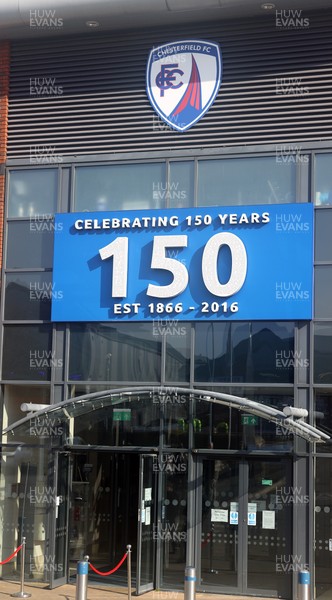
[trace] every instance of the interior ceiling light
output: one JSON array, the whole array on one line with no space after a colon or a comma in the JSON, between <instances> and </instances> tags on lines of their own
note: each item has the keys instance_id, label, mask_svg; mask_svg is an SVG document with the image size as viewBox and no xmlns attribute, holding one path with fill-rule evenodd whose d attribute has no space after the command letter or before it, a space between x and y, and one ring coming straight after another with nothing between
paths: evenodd
<instances>
[{"instance_id":1,"label":"interior ceiling light","mask_svg":"<svg viewBox=\"0 0 332 600\"><path fill-rule=\"evenodd\" d=\"M100 23L98 21L94 20L90 20L86 22L87 27L91 28L95 28L99 27Z\"/></svg>"},{"instance_id":2,"label":"interior ceiling light","mask_svg":"<svg viewBox=\"0 0 332 600\"><path fill-rule=\"evenodd\" d=\"M275 8L275 4L268 2L261 4L261 8L264 10L273 10Z\"/></svg>"}]
</instances>

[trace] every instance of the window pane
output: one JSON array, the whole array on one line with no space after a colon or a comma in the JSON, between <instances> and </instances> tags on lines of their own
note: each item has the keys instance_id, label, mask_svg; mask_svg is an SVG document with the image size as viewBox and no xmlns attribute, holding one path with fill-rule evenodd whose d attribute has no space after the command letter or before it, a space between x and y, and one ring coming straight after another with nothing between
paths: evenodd
<instances>
[{"instance_id":1,"label":"window pane","mask_svg":"<svg viewBox=\"0 0 332 600\"><path fill-rule=\"evenodd\" d=\"M9 178L9 189L8 212L8 217L29 217L39 215L49 215L56 212L57 200L57 193L58 169L40 169L18 170L10 171Z\"/></svg>"},{"instance_id":2,"label":"window pane","mask_svg":"<svg viewBox=\"0 0 332 600\"><path fill-rule=\"evenodd\" d=\"M315 396L315 409L314 413L315 419L315 426L326 433L332 438L332 390L321 389L316 391ZM332 452L332 441L331 439L326 442L322 444L317 445L316 450L318 452Z\"/></svg>"},{"instance_id":3,"label":"window pane","mask_svg":"<svg viewBox=\"0 0 332 600\"><path fill-rule=\"evenodd\" d=\"M253 419L253 423L248 422L245 410L239 411L228 406L195 400L195 413L194 424L195 448L226 449L239 450L243 449L252 450L291 450L293 443L293 435L283 427L257 416ZM240 397L244 397L265 405L281 410L286 406L293 406L293 395L291 389L284 390L260 388L234 388L230 390L226 388L221 389L217 388L218 392L230 393Z\"/></svg>"},{"instance_id":4,"label":"window pane","mask_svg":"<svg viewBox=\"0 0 332 600\"><path fill-rule=\"evenodd\" d=\"M2 464L2 476L5 482L3 485L6 491L2 495L2 508L0 518L0 526L2 533L2 553L8 555L9 549L17 546L17 540L21 540L24 535L27 541L26 545L25 566L26 577L35 582L38 587L44 587L45 575L50 573L48 565L52 564L57 573L58 566L44 541L46 536L48 544L49 534L43 535L44 540L37 540L37 523L40 523L39 532L44 532L50 517L50 507L55 503L55 499L52 495L53 474L50 469L50 452L49 447L45 447L45 439L33 435L33 424L29 429L32 433L26 438L18 437L18 443L3 451L6 456L6 465ZM32 444L33 437L40 445L35 448ZM19 592L20 597L26 597L25 592ZM39 555L34 551L38 544ZM8 578L14 576L16 580L16 573L12 575L8 574ZM11 573L17 568L12 566ZM43 585L38 586L37 580ZM38 501L42 497L43 501Z\"/></svg>"},{"instance_id":5,"label":"window pane","mask_svg":"<svg viewBox=\"0 0 332 600\"><path fill-rule=\"evenodd\" d=\"M53 261L53 237L54 223L48 220L41 224L46 226L35 229L35 221L28 222L20 221L8 223L7 256L7 268L51 268Z\"/></svg>"},{"instance_id":6,"label":"window pane","mask_svg":"<svg viewBox=\"0 0 332 600\"><path fill-rule=\"evenodd\" d=\"M87 394L98 392L102 392L106 389L105 388L104 384L96 385L92 385L89 383L77 383L79 384L74 384L69 386L70 392L69 391L69 396L70 398L74 398ZM114 389L118 386L109 386L108 390L109 389L114 388Z\"/></svg>"},{"instance_id":7,"label":"window pane","mask_svg":"<svg viewBox=\"0 0 332 600\"><path fill-rule=\"evenodd\" d=\"M332 266L316 266L315 269L315 317L317 318L332 317Z\"/></svg>"},{"instance_id":8,"label":"window pane","mask_svg":"<svg viewBox=\"0 0 332 600\"><path fill-rule=\"evenodd\" d=\"M328 209L321 209L315 211L315 261L332 261L332 246L331 242L332 220L332 210Z\"/></svg>"},{"instance_id":9,"label":"window pane","mask_svg":"<svg viewBox=\"0 0 332 600\"><path fill-rule=\"evenodd\" d=\"M270 322L233 323L200 323L196 325L195 358L195 381L234 382L269 382L273 376L273 382L288 383L293 381L294 365L294 323L287 323Z\"/></svg>"},{"instance_id":10,"label":"window pane","mask_svg":"<svg viewBox=\"0 0 332 600\"><path fill-rule=\"evenodd\" d=\"M173 382L188 382L190 373L190 325L180 322L174 320L172 325L171 319L168 325L164 325L158 327L159 332L166 336L166 381ZM154 329L156 328L156 320L154 323ZM161 321L161 323L165 323L165 321Z\"/></svg>"},{"instance_id":11,"label":"window pane","mask_svg":"<svg viewBox=\"0 0 332 600\"><path fill-rule=\"evenodd\" d=\"M73 443L76 445L90 444L115 446L157 446L159 442L160 420L160 405L152 402L150 394L147 394L147 397L141 396L137 398L125 398L113 408L106 406L75 417L74 424L74 436ZM126 420L117 420L115 414L120 407L121 410L127 409L131 417Z\"/></svg>"},{"instance_id":12,"label":"window pane","mask_svg":"<svg viewBox=\"0 0 332 600\"><path fill-rule=\"evenodd\" d=\"M275 322L254 322L244 326L233 322L233 381L260 382L270 382L272 377L275 383L289 383L293 382L294 376L294 324L290 322L281 323ZM248 327L246 340L244 338L244 327Z\"/></svg>"},{"instance_id":13,"label":"window pane","mask_svg":"<svg viewBox=\"0 0 332 600\"><path fill-rule=\"evenodd\" d=\"M135 210L140 209L161 208L165 206L166 193L165 176L166 172L165 163L148 164L114 165L86 167L77 167L75 173L75 211Z\"/></svg>"},{"instance_id":14,"label":"window pane","mask_svg":"<svg viewBox=\"0 0 332 600\"><path fill-rule=\"evenodd\" d=\"M197 323L195 327L195 381L200 382L204 381L209 382L227 382L231 380L231 355L230 351L231 343L231 323L223 323L212 322L208 323Z\"/></svg>"},{"instance_id":15,"label":"window pane","mask_svg":"<svg viewBox=\"0 0 332 600\"><path fill-rule=\"evenodd\" d=\"M315 169L315 205L332 205L332 154L316 154Z\"/></svg>"},{"instance_id":16,"label":"window pane","mask_svg":"<svg viewBox=\"0 0 332 600\"><path fill-rule=\"evenodd\" d=\"M230 159L198 161L198 206L224 205L273 204L295 202L296 180L296 165L292 163L277 163L277 157L265 157L261 158Z\"/></svg>"},{"instance_id":17,"label":"window pane","mask_svg":"<svg viewBox=\"0 0 332 600\"><path fill-rule=\"evenodd\" d=\"M50 387L48 384L42 385L36 385L6 384L4 387L4 421L8 426L22 419L27 414L22 412L20 407L22 403L50 404ZM16 431L17 439L19 440L22 432L19 427ZM12 441L16 440L15 439L14 435Z\"/></svg>"},{"instance_id":18,"label":"window pane","mask_svg":"<svg viewBox=\"0 0 332 600\"><path fill-rule=\"evenodd\" d=\"M3 359L2 378L10 380L50 380L51 370L52 365L56 366L51 347L52 339L52 330L50 325L9 325L4 327Z\"/></svg>"},{"instance_id":19,"label":"window pane","mask_svg":"<svg viewBox=\"0 0 332 600\"><path fill-rule=\"evenodd\" d=\"M72 325L71 329L69 377L72 380L111 381L120 381L135 382L140 381L153 382L160 381L160 370L161 342L159 336L153 334L153 323L105 324L96 324Z\"/></svg>"},{"instance_id":20,"label":"window pane","mask_svg":"<svg viewBox=\"0 0 332 600\"><path fill-rule=\"evenodd\" d=\"M314 324L314 379L315 383L332 383L332 324Z\"/></svg>"},{"instance_id":21,"label":"window pane","mask_svg":"<svg viewBox=\"0 0 332 600\"><path fill-rule=\"evenodd\" d=\"M51 303L52 297L59 297L60 292L56 290L52 283L52 273L47 272L45 273L7 273L6 278L5 315L5 319L12 320L50 320Z\"/></svg>"},{"instance_id":22,"label":"window pane","mask_svg":"<svg viewBox=\"0 0 332 600\"><path fill-rule=\"evenodd\" d=\"M178 448L188 448L188 433L189 429L188 408L188 396L185 394L175 394L170 387L165 395L160 400L164 408L164 426L163 430L164 434L164 445L169 447Z\"/></svg>"},{"instance_id":23,"label":"window pane","mask_svg":"<svg viewBox=\"0 0 332 600\"><path fill-rule=\"evenodd\" d=\"M184 162L170 162L170 182L167 196L169 200L169 206L177 208L188 207L194 205L194 161L188 161Z\"/></svg>"}]
</instances>

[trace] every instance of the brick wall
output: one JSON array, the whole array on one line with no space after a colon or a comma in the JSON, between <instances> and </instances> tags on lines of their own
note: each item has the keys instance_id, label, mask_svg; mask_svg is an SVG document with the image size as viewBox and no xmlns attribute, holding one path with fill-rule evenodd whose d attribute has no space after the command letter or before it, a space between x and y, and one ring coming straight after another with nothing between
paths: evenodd
<instances>
[{"instance_id":1,"label":"brick wall","mask_svg":"<svg viewBox=\"0 0 332 600\"><path fill-rule=\"evenodd\" d=\"M8 116L8 105L9 83L10 53L10 46L8 41L0 41L0 268L2 264L3 240L4 207L5 185L5 177L4 170L6 158L7 146Z\"/></svg>"}]
</instances>

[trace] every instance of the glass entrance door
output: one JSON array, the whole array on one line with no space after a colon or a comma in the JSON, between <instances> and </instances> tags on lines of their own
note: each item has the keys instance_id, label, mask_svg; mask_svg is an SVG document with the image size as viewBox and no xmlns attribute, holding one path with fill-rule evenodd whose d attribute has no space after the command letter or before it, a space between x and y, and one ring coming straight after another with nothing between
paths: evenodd
<instances>
[{"instance_id":1,"label":"glass entrance door","mask_svg":"<svg viewBox=\"0 0 332 600\"><path fill-rule=\"evenodd\" d=\"M118 563L125 552L128 544L132 546L132 583L136 584L137 524L139 485L139 456L134 453L111 453L92 450L82 453L75 453L73 459L73 474L72 478L69 537L69 571L72 576L76 576L77 561L82 559L85 554L89 555L91 563L102 572L107 572ZM89 580L112 585L127 585L127 566L126 561L116 572L109 576L104 577L95 574L90 571Z\"/></svg>"},{"instance_id":2,"label":"glass entrance door","mask_svg":"<svg viewBox=\"0 0 332 600\"><path fill-rule=\"evenodd\" d=\"M156 472L154 468L154 460L156 457L152 455L140 455L139 468L140 480L139 484L138 519L137 552L137 566L136 595L141 594L150 590L154 589L155 575L155 538L154 534L156 519Z\"/></svg>"},{"instance_id":3,"label":"glass entrance door","mask_svg":"<svg viewBox=\"0 0 332 600\"><path fill-rule=\"evenodd\" d=\"M201 582L203 587L221 585L230 590L237 590L238 573L242 571L242 565L237 564L242 555L238 556L238 509L240 493L239 488L239 463L235 461L210 459L203 459L202 517L201 548Z\"/></svg>"},{"instance_id":4,"label":"glass entrance door","mask_svg":"<svg viewBox=\"0 0 332 600\"><path fill-rule=\"evenodd\" d=\"M54 469L55 477L55 487L51 489L53 511L54 517L52 520L51 544L52 550L49 557L45 555L44 562L44 569L50 573L50 587L53 588L63 585L67 582L67 550L68 546L67 541L69 506L69 500L70 462L70 458L67 453L55 452L55 459Z\"/></svg>"},{"instance_id":5,"label":"glass entrance door","mask_svg":"<svg viewBox=\"0 0 332 600\"><path fill-rule=\"evenodd\" d=\"M217 458L203 458L201 463L202 487L199 508L202 516L199 547L200 556L199 563L200 567L199 580L201 590L216 588L221 592L251 594L262 596L291 597L291 571L286 568L291 555L291 503L283 503L282 499L290 488L291 478L291 462L284 458L260 458L240 459L219 457Z\"/></svg>"}]
</instances>

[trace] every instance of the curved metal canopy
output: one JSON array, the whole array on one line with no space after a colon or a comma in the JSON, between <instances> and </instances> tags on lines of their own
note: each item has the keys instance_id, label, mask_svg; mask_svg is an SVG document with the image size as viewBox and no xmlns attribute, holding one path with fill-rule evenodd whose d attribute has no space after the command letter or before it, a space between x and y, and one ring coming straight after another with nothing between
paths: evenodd
<instances>
[{"instance_id":1,"label":"curved metal canopy","mask_svg":"<svg viewBox=\"0 0 332 600\"><path fill-rule=\"evenodd\" d=\"M300 417L296 418L296 413L291 407L284 412L273 407L242 397L208 390L178 387L148 386L140 386L106 390L102 392L96 392L80 396L61 403L55 404L34 412L32 416L36 419L40 417L44 419L58 419L64 422L72 418L110 406L115 406L129 400L131 396L137 397L147 393L158 394L161 398L170 395L184 394L202 401L224 405L255 415L281 426L291 433L312 442L323 442L329 440L330 436L305 422L300 411L297 411ZM28 415L6 428L2 434L13 433L30 422L32 412ZM293 411L295 414L289 416Z\"/></svg>"}]
</instances>

